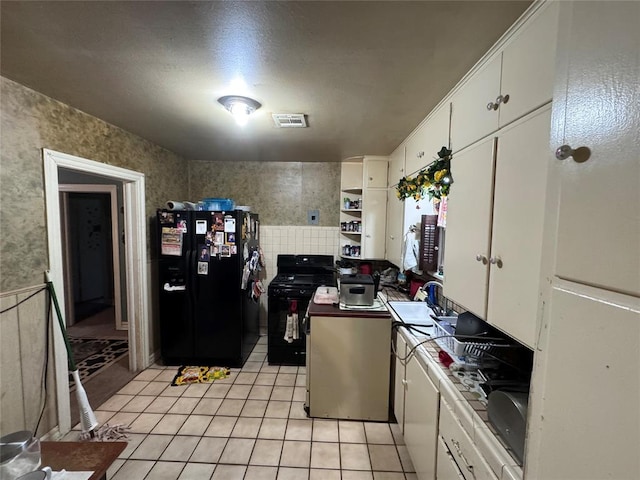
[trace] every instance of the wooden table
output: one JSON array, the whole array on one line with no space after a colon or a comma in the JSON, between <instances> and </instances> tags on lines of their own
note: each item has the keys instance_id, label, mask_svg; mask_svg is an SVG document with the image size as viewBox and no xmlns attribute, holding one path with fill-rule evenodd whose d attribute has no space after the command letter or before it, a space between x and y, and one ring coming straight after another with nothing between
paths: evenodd
<instances>
[{"instance_id":1,"label":"wooden table","mask_svg":"<svg viewBox=\"0 0 640 480\"><path fill-rule=\"evenodd\" d=\"M94 471L89 480L106 480L106 472L109 467L126 447L128 442L53 442L45 441L41 443L41 452L42 466L49 466L55 471L59 471L63 469L70 471Z\"/></svg>"}]
</instances>

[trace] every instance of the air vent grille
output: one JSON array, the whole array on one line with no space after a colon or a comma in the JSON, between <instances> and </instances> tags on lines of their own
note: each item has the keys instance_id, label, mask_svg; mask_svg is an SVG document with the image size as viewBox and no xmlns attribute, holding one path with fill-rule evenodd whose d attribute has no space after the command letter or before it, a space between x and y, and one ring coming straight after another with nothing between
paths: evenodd
<instances>
[{"instance_id":1,"label":"air vent grille","mask_svg":"<svg viewBox=\"0 0 640 480\"><path fill-rule=\"evenodd\" d=\"M307 123L304 114L272 114L276 127L281 128L303 128L307 127Z\"/></svg>"}]
</instances>

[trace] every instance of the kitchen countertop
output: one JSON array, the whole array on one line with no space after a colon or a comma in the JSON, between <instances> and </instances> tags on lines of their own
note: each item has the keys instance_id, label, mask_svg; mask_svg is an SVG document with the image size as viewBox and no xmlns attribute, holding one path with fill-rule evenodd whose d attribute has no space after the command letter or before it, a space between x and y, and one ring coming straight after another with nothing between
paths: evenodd
<instances>
[{"instance_id":1,"label":"kitchen countertop","mask_svg":"<svg viewBox=\"0 0 640 480\"><path fill-rule=\"evenodd\" d=\"M335 317L345 317L343 316L366 318L387 318L391 316L388 310L379 311L381 310L352 309L342 309L333 304L317 304L312 300L309 304L308 313L310 317L316 316Z\"/></svg>"},{"instance_id":2,"label":"kitchen countertop","mask_svg":"<svg viewBox=\"0 0 640 480\"><path fill-rule=\"evenodd\" d=\"M499 480L521 480L523 476L522 468L511 453L509 448L502 440L493 426L489 422L486 406L478 400L477 395L464 386L451 370L441 363L438 356L441 348L435 341L431 341L425 336L416 336L407 328L401 327L397 330L407 342L408 348L413 349L415 346L416 357L430 378L439 389L442 396L454 411L462 426L480 450ZM389 310L394 320L402 321L390 307ZM385 301L399 301L394 298L387 297L383 294Z\"/></svg>"}]
</instances>

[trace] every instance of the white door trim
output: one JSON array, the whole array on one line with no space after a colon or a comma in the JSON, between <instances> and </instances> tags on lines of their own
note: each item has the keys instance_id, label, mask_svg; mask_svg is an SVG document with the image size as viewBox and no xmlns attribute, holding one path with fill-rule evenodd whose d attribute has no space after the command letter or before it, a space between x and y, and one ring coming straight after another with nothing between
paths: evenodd
<instances>
[{"instance_id":1,"label":"white door trim","mask_svg":"<svg viewBox=\"0 0 640 480\"><path fill-rule=\"evenodd\" d=\"M118 330L127 330L127 324L123 325L122 318L122 304L120 278L120 236L118 230L117 189L115 185L99 184L59 184L59 191L66 193L72 192L79 193L108 193L110 198L112 249L112 259L114 298L115 306L114 310L115 316L115 328ZM68 280L71 275L67 275Z\"/></svg>"},{"instance_id":2,"label":"white door trim","mask_svg":"<svg viewBox=\"0 0 640 480\"><path fill-rule=\"evenodd\" d=\"M136 371L146 367L150 358L148 337L149 299L146 259L147 255L146 246L145 174L50 150L43 149L45 192L45 206L47 217L47 227L50 277L56 288L57 297L64 298L63 263L60 214L58 168L64 168L109 177L123 182L126 248L127 310L129 322L129 332L130 370ZM59 433L65 435L71 428L67 358L64 340L59 328L53 328L57 404ZM64 316L64 304L60 304L61 309Z\"/></svg>"}]
</instances>

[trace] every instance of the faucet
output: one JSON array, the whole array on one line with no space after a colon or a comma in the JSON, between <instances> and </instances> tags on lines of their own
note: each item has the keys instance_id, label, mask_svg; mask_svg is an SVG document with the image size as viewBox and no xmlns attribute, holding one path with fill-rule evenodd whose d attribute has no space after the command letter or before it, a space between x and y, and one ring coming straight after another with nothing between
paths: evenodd
<instances>
[{"instance_id":1,"label":"faucet","mask_svg":"<svg viewBox=\"0 0 640 480\"><path fill-rule=\"evenodd\" d=\"M444 314L444 310L441 306L437 304L437 298L432 302L428 295L427 289L431 286L437 286L443 289L443 284L438 281L428 281L420 288L425 294L425 300L430 308L434 311L435 314L440 316Z\"/></svg>"}]
</instances>

